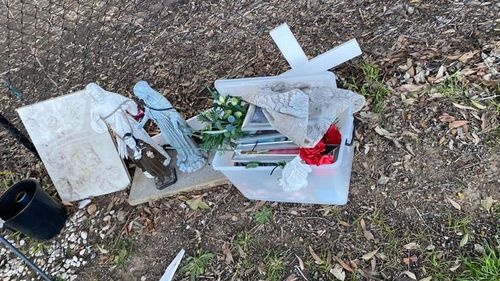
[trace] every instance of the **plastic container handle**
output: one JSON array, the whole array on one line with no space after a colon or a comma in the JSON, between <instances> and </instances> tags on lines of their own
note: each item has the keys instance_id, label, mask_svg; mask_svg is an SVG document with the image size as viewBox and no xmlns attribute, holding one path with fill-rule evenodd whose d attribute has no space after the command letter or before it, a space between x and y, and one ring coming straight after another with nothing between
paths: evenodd
<instances>
[{"instance_id":1,"label":"plastic container handle","mask_svg":"<svg viewBox=\"0 0 500 281\"><path fill-rule=\"evenodd\" d=\"M354 142L355 131L356 127L356 120L353 120L353 128L350 142L349 143L346 139L345 144L347 146L352 146Z\"/></svg>"}]
</instances>

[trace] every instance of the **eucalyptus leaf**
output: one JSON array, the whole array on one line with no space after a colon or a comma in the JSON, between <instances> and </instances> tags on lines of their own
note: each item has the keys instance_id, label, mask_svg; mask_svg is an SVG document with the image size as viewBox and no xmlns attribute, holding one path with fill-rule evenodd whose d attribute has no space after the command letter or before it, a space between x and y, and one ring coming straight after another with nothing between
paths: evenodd
<instances>
[{"instance_id":1,"label":"eucalyptus leaf","mask_svg":"<svg viewBox=\"0 0 500 281\"><path fill-rule=\"evenodd\" d=\"M207 203L206 203L201 199L203 198L196 198L192 199L185 201L188 206L193 210L204 209L208 209L210 208Z\"/></svg>"},{"instance_id":2,"label":"eucalyptus leaf","mask_svg":"<svg viewBox=\"0 0 500 281\"><path fill-rule=\"evenodd\" d=\"M254 168L259 167L259 164L261 163L254 161L250 162L248 162L245 166L245 168L249 169L250 168Z\"/></svg>"}]
</instances>

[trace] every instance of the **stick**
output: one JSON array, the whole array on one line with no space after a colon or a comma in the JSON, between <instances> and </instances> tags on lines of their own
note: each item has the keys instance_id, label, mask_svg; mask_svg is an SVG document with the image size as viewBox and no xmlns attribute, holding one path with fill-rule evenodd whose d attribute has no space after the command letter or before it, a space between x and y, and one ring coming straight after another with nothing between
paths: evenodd
<instances>
[{"instance_id":1,"label":"stick","mask_svg":"<svg viewBox=\"0 0 500 281\"><path fill-rule=\"evenodd\" d=\"M0 242L1 242L10 250L14 253L21 259L33 270L46 281L52 281L56 279L54 279L50 277L46 274L29 259L14 246L6 239L2 236L0 234Z\"/></svg>"}]
</instances>

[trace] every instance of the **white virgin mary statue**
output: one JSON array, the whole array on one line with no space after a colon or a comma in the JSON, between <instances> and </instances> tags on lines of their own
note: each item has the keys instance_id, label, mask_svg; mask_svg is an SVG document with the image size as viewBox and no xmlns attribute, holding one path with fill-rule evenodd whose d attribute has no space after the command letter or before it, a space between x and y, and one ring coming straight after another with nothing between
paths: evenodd
<instances>
[{"instance_id":1,"label":"white virgin mary statue","mask_svg":"<svg viewBox=\"0 0 500 281\"><path fill-rule=\"evenodd\" d=\"M91 83L86 86L85 90L91 96L91 126L94 131L101 133L108 131L108 126L115 133L119 154L122 159L128 158L127 146L123 139L127 133L133 135L136 139L140 139L151 145L166 158L164 165L168 165L170 158L163 148L159 145L147 134L145 130L139 127L137 121L130 115L139 115L139 110L137 104L132 100L116 93L106 91L95 83Z\"/></svg>"},{"instance_id":2,"label":"white virgin mary statue","mask_svg":"<svg viewBox=\"0 0 500 281\"><path fill-rule=\"evenodd\" d=\"M144 102L145 108L145 114L140 123L140 127L144 126L149 119L153 120L161 130L161 134L167 144L171 145L177 152L177 158L176 162L180 171L191 173L200 169L206 164L206 154L198 148L196 144L190 137L192 130L188 125L179 112L176 111L168 100L158 92L153 89L144 81L140 81L135 85L133 90L135 95Z\"/></svg>"}]
</instances>

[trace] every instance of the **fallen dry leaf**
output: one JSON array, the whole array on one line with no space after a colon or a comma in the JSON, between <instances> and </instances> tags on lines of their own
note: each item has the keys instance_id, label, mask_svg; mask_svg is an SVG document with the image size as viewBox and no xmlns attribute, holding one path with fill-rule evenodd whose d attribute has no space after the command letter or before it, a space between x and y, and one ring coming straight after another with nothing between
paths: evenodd
<instances>
[{"instance_id":1,"label":"fallen dry leaf","mask_svg":"<svg viewBox=\"0 0 500 281\"><path fill-rule=\"evenodd\" d=\"M460 242L459 247L463 247L464 246L468 243L469 237L469 233L465 233L462 238Z\"/></svg>"},{"instance_id":2,"label":"fallen dry leaf","mask_svg":"<svg viewBox=\"0 0 500 281\"><path fill-rule=\"evenodd\" d=\"M408 250L412 250L420 248L419 247L419 245L418 244L414 242L410 242L410 243L404 245L403 248Z\"/></svg>"},{"instance_id":3,"label":"fallen dry leaf","mask_svg":"<svg viewBox=\"0 0 500 281\"><path fill-rule=\"evenodd\" d=\"M97 210L97 206L94 204L90 204L87 208L87 212L89 215L93 215Z\"/></svg>"},{"instance_id":4,"label":"fallen dry leaf","mask_svg":"<svg viewBox=\"0 0 500 281\"><path fill-rule=\"evenodd\" d=\"M468 106L456 103L453 103L454 106L460 109L469 110L477 111L477 109L473 107Z\"/></svg>"},{"instance_id":5,"label":"fallen dry leaf","mask_svg":"<svg viewBox=\"0 0 500 281\"><path fill-rule=\"evenodd\" d=\"M447 198L447 199L455 209L460 210L461 210L461 207L457 202L450 198Z\"/></svg>"},{"instance_id":6,"label":"fallen dry leaf","mask_svg":"<svg viewBox=\"0 0 500 281\"><path fill-rule=\"evenodd\" d=\"M294 274L292 274L286 278L285 281L297 281L298 279L298 277Z\"/></svg>"},{"instance_id":7,"label":"fallen dry leaf","mask_svg":"<svg viewBox=\"0 0 500 281\"><path fill-rule=\"evenodd\" d=\"M257 267L260 274L264 275L266 274L265 265L263 262L264 261L259 261L258 265Z\"/></svg>"},{"instance_id":8,"label":"fallen dry leaf","mask_svg":"<svg viewBox=\"0 0 500 281\"><path fill-rule=\"evenodd\" d=\"M451 122L449 125L449 129L452 130L450 129L455 129L463 126L469 123L469 121L463 120L458 120Z\"/></svg>"},{"instance_id":9,"label":"fallen dry leaf","mask_svg":"<svg viewBox=\"0 0 500 281\"><path fill-rule=\"evenodd\" d=\"M255 205L253 209L256 210L260 209L266 202L267 201L258 201Z\"/></svg>"},{"instance_id":10,"label":"fallen dry leaf","mask_svg":"<svg viewBox=\"0 0 500 281\"><path fill-rule=\"evenodd\" d=\"M473 137L474 143L475 145L479 144L479 143L481 140L477 134L473 133L471 133L472 137Z\"/></svg>"},{"instance_id":11,"label":"fallen dry leaf","mask_svg":"<svg viewBox=\"0 0 500 281\"><path fill-rule=\"evenodd\" d=\"M374 240L374 235L368 230L367 230L365 221L363 220L365 219L361 219L360 221L360 225L362 229L364 237L369 241L372 240Z\"/></svg>"},{"instance_id":12,"label":"fallen dry leaf","mask_svg":"<svg viewBox=\"0 0 500 281\"><path fill-rule=\"evenodd\" d=\"M299 267L301 270L305 270L305 268L304 264L302 260L299 256L296 255L296 259L297 258L299 263Z\"/></svg>"},{"instance_id":13,"label":"fallen dry leaf","mask_svg":"<svg viewBox=\"0 0 500 281\"><path fill-rule=\"evenodd\" d=\"M397 91L402 92L415 92L424 89L425 85L406 84L405 84L396 89Z\"/></svg>"},{"instance_id":14,"label":"fallen dry leaf","mask_svg":"<svg viewBox=\"0 0 500 281\"><path fill-rule=\"evenodd\" d=\"M363 230L364 237L369 241L374 240L374 235L370 232L372 231L367 230Z\"/></svg>"},{"instance_id":15,"label":"fallen dry leaf","mask_svg":"<svg viewBox=\"0 0 500 281\"><path fill-rule=\"evenodd\" d=\"M405 271L401 273L404 274L410 278L414 280L417 280L417 278L415 274L409 271Z\"/></svg>"},{"instance_id":16,"label":"fallen dry leaf","mask_svg":"<svg viewBox=\"0 0 500 281\"><path fill-rule=\"evenodd\" d=\"M346 275L343 269L339 264L335 264L335 266L330 270L330 274L331 272L337 280L344 281Z\"/></svg>"},{"instance_id":17,"label":"fallen dry leaf","mask_svg":"<svg viewBox=\"0 0 500 281\"><path fill-rule=\"evenodd\" d=\"M361 228L364 230L366 230L366 224L363 218L361 218L360 223Z\"/></svg>"},{"instance_id":18,"label":"fallen dry leaf","mask_svg":"<svg viewBox=\"0 0 500 281\"><path fill-rule=\"evenodd\" d=\"M479 102L474 100L471 100L472 105L479 109L486 109L487 107Z\"/></svg>"},{"instance_id":19,"label":"fallen dry leaf","mask_svg":"<svg viewBox=\"0 0 500 281\"><path fill-rule=\"evenodd\" d=\"M378 251L380 249L376 249L376 250L369 252L363 255L362 258L364 260L369 260L374 257L374 256Z\"/></svg>"},{"instance_id":20,"label":"fallen dry leaf","mask_svg":"<svg viewBox=\"0 0 500 281\"><path fill-rule=\"evenodd\" d=\"M448 269L453 272L457 270L460 266L462 264L459 263L454 266L450 268Z\"/></svg>"},{"instance_id":21,"label":"fallen dry leaf","mask_svg":"<svg viewBox=\"0 0 500 281\"><path fill-rule=\"evenodd\" d=\"M431 281L432 280L432 276L428 276L430 277L426 277L419 280L420 281Z\"/></svg>"},{"instance_id":22,"label":"fallen dry leaf","mask_svg":"<svg viewBox=\"0 0 500 281\"><path fill-rule=\"evenodd\" d=\"M234 260L232 256L231 251L228 245L229 244L224 244L222 248L222 250L225 256L225 261L230 264L234 262Z\"/></svg>"},{"instance_id":23,"label":"fallen dry leaf","mask_svg":"<svg viewBox=\"0 0 500 281\"><path fill-rule=\"evenodd\" d=\"M475 50L473 51L472 51L465 53L458 58L459 61L463 63L465 63L475 55L480 52L478 51L480 50Z\"/></svg>"},{"instance_id":24,"label":"fallen dry leaf","mask_svg":"<svg viewBox=\"0 0 500 281\"><path fill-rule=\"evenodd\" d=\"M392 139L392 138L394 135L395 134L391 133L383 128L379 126L375 127L375 132L380 135L387 138Z\"/></svg>"},{"instance_id":25,"label":"fallen dry leaf","mask_svg":"<svg viewBox=\"0 0 500 281\"><path fill-rule=\"evenodd\" d=\"M485 211L490 212L491 208L496 201L490 195L483 200L481 200L481 205Z\"/></svg>"},{"instance_id":26,"label":"fallen dry leaf","mask_svg":"<svg viewBox=\"0 0 500 281\"><path fill-rule=\"evenodd\" d=\"M247 256L247 255L243 250L240 245L237 245L237 249L239 254L241 258L245 259Z\"/></svg>"},{"instance_id":27,"label":"fallen dry leaf","mask_svg":"<svg viewBox=\"0 0 500 281\"><path fill-rule=\"evenodd\" d=\"M201 197L200 197L184 201L192 210L204 209L208 209L210 208L207 203L204 202Z\"/></svg>"},{"instance_id":28,"label":"fallen dry leaf","mask_svg":"<svg viewBox=\"0 0 500 281\"><path fill-rule=\"evenodd\" d=\"M461 54L457 54L455 55L448 55L447 58L451 60L456 60L462 56Z\"/></svg>"},{"instance_id":29,"label":"fallen dry leaf","mask_svg":"<svg viewBox=\"0 0 500 281\"><path fill-rule=\"evenodd\" d=\"M439 117L440 121L444 123L450 123L456 120L455 117L451 116L446 113L445 113Z\"/></svg>"},{"instance_id":30,"label":"fallen dry leaf","mask_svg":"<svg viewBox=\"0 0 500 281\"><path fill-rule=\"evenodd\" d=\"M314 251L310 245L308 248L311 255L315 261L316 264L320 265L324 263L324 262Z\"/></svg>"},{"instance_id":31,"label":"fallen dry leaf","mask_svg":"<svg viewBox=\"0 0 500 281\"><path fill-rule=\"evenodd\" d=\"M435 79L439 79L443 77L445 73L446 69L447 68L443 65L442 64L438 70L438 73L436 74Z\"/></svg>"},{"instance_id":32,"label":"fallen dry leaf","mask_svg":"<svg viewBox=\"0 0 500 281\"><path fill-rule=\"evenodd\" d=\"M106 254L110 252L99 245L97 245L98 249L102 254Z\"/></svg>"},{"instance_id":33,"label":"fallen dry leaf","mask_svg":"<svg viewBox=\"0 0 500 281\"><path fill-rule=\"evenodd\" d=\"M341 220L339 220L339 224L340 224L346 227L350 227L351 226L348 222Z\"/></svg>"},{"instance_id":34,"label":"fallen dry leaf","mask_svg":"<svg viewBox=\"0 0 500 281\"><path fill-rule=\"evenodd\" d=\"M346 270L350 272L353 272L353 269L345 262L340 258L338 256L334 256L335 260Z\"/></svg>"},{"instance_id":35,"label":"fallen dry leaf","mask_svg":"<svg viewBox=\"0 0 500 281\"><path fill-rule=\"evenodd\" d=\"M381 175L377 182L377 184L382 185L384 185L388 183L390 179L389 177L382 175Z\"/></svg>"}]
</instances>

